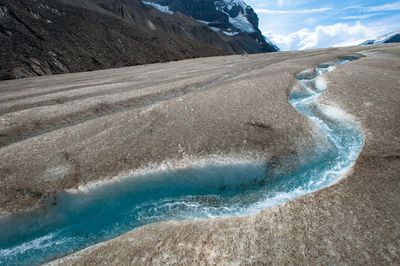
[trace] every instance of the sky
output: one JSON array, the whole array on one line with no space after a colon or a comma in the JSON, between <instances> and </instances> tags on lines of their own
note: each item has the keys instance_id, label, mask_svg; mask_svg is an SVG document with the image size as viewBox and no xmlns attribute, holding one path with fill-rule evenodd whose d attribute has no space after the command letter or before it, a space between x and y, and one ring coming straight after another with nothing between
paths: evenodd
<instances>
[{"instance_id":1,"label":"sky","mask_svg":"<svg viewBox=\"0 0 400 266\"><path fill-rule=\"evenodd\" d=\"M392 1L350 0L346 1L338 0L269 0L245 0L245 2L253 8L259 17L259 27L263 34L273 40L281 50L299 50L330 47L357 45L366 40L374 39L380 35L400 30L400 1Z\"/></svg>"}]
</instances>

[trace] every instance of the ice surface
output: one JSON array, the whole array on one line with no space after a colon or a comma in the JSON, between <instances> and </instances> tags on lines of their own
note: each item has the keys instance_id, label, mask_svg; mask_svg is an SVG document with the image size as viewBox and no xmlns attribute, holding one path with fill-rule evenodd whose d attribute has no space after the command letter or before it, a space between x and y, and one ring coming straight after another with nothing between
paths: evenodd
<instances>
[{"instance_id":1,"label":"ice surface","mask_svg":"<svg viewBox=\"0 0 400 266\"><path fill-rule=\"evenodd\" d=\"M192 219L200 219L250 214L312 192L327 186L336 181L348 171L355 161L363 145L364 139L361 129L354 123L346 113L336 107L318 104L318 96L324 92L326 88L322 74L333 70L334 65L345 63L352 60L348 57L331 64L320 65L314 70L297 74L301 88L290 96L290 103L300 112L309 118L322 132L330 143L325 149L317 149L318 153L313 157L305 158L302 163L293 168L284 164L277 168L275 162L258 162L231 160L197 161L176 167L170 164L163 164L156 170L142 171L127 177L110 182L60 193L47 201L47 208L33 213L0 219L0 265L37 264L58 256L72 252L105 240L110 239L143 225L160 221Z\"/></svg>"}]
</instances>

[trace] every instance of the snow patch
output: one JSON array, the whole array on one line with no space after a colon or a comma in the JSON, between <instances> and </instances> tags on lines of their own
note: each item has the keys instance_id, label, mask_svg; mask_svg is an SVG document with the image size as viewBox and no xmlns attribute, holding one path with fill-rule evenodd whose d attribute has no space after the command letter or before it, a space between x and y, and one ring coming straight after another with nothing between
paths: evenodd
<instances>
[{"instance_id":1,"label":"snow patch","mask_svg":"<svg viewBox=\"0 0 400 266\"><path fill-rule=\"evenodd\" d=\"M210 29L216 32L220 32L221 30L222 29L215 27L211 27L210 25Z\"/></svg>"},{"instance_id":2,"label":"snow patch","mask_svg":"<svg viewBox=\"0 0 400 266\"><path fill-rule=\"evenodd\" d=\"M170 14L170 15L174 13L173 11L169 10L168 6L164 6L154 3L145 1L141 1L146 5L151 6L164 13Z\"/></svg>"},{"instance_id":3,"label":"snow patch","mask_svg":"<svg viewBox=\"0 0 400 266\"><path fill-rule=\"evenodd\" d=\"M212 22L208 22L203 20L196 20L199 22L207 25L211 23Z\"/></svg>"},{"instance_id":4,"label":"snow patch","mask_svg":"<svg viewBox=\"0 0 400 266\"><path fill-rule=\"evenodd\" d=\"M234 36L239 34L239 32L231 32L223 31L224 34L228 36Z\"/></svg>"},{"instance_id":5,"label":"snow patch","mask_svg":"<svg viewBox=\"0 0 400 266\"><path fill-rule=\"evenodd\" d=\"M233 25L236 28L242 31L250 33L256 32L253 26L242 13L238 13L240 14L234 18L229 17L229 23Z\"/></svg>"}]
</instances>

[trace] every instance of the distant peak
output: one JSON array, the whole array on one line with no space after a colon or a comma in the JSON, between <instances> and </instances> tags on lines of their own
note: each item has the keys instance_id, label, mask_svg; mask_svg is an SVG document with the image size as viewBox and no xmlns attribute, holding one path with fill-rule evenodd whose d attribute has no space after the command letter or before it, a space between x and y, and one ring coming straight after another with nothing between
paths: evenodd
<instances>
[{"instance_id":1,"label":"distant peak","mask_svg":"<svg viewBox=\"0 0 400 266\"><path fill-rule=\"evenodd\" d=\"M144 4L153 6L160 11L166 13L171 14L174 12L179 12L188 16L197 21L207 25L212 30L223 36L237 39L243 36L243 38L252 39L253 45L257 50L266 51L279 51L278 47L268 39L265 38L261 33L258 27L259 18L251 6L247 5L244 0L204 0L200 1L196 0L143 0ZM247 46L249 43L245 41L238 44L237 49L243 49L238 46Z\"/></svg>"},{"instance_id":2,"label":"distant peak","mask_svg":"<svg viewBox=\"0 0 400 266\"><path fill-rule=\"evenodd\" d=\"M400 30L396 30L386 34L378 36L375 40L368 40L364 42L361 44L360 45L378 44L387 43L400 42Z\"/></svg>"}]
</instances>

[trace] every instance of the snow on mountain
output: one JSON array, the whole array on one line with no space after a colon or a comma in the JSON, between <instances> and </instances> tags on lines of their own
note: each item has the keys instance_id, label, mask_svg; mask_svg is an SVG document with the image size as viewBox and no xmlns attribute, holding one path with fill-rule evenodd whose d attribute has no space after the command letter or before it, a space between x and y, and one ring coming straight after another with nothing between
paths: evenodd
<instances>
[{"instance_id":1,"label":"snow on mountain","mask_svg":"<svg viewBox=\"0 0 400 266\"><path fill-rule=\"evenodd\" d=\"M229 32L223 31L224 34L228 36L234 36L239 34L239 32Z\"/></svg>"},{"instance_id":2,"label":"snow on mountain","mask_svg":"<svg viewBox=\"0 0 400 266\"><path fill-rule=\"evenodd\" d=\"M255 32L254 28L242 14L239 14L237 17L233 18L229 18L229 22L234 28L244 32L246 32L250 33ZM239 34L239 32L230 28L224 30L220 28L216 27L209 27L213 29L213 30L217 32L221 32L228 36L234 36L238 34ZM196 20L198 21L207 25L208 25L213 22L209 22L202 20Z\"/></svg>"},{"instance_id":3,"label":"snow on mountain","mask_svg":"<svg viewBox=\"0 0 400 266\"><path fill-rule=\"evenodd\" d=\"M278 46L268 37L264 36L265 41L271 46L273 47L278 51L280 50Z\"/></svg>"},{"instance_id":4,"label":"snow on mountain","mask_svg":"<svg viewBox=\"0 0 400 266\"><path fill-rule=\"evenodd\" d=\"M175 13L174 12L169 10L169 7L167 6L163 6L159 4L154 3L145 1L143 1L142 0L143 4L151 6L155 8L164 13L171 14Z\"/></svg>"},{"instance_id":5,"label":"snow on mountain","mask_svg":"<svg viewBox=\"0 0 400 266\"><path fill-rule=\"evenodd\" d=\"M250 10L252 11L251 7L247 5L244 1L240 0L218 0L214 2L216 10L225 14L229 16L229 22L232 27L240 31L251 33L256 32L253 24L249 21L248 17L248 13ZM169 14L173 14L174 12L170 10L168 5L163 5L160 3L168 3L166 2L161 2L157 3L153 2L145 1L141 1L146 5L152 6L162 12ZM220 28L220 31L227 33L226 35L232 36L232 34L238 32L231 28ZM208 25L212 21L198 20L200 22Z\"/></svg>"},{"instance_id":6,"label":"snow on mountain","mask_svg":"<svg viewBox=\"0 0 400 266\"><path fill-rule=\"evenodd\" d=\"M244 1L240 0L223 0L223 1L226 5L229 10L233 8L235 6L240 6L244 9L248 8L249 7Z\"/></svg>"},{"instance_id":7,"label":"snow on mountain","mask_svg":"<svg viewBox=\"0 0 400 266\"><path fill-rule=\"evenodd\" d=\"M150 5L165 13L171 14L174 12L179 12L188 16L197 21L207 25L212 30L218 33L226 36L233 37L236 41L235 47L231 51L239 50L246 46L249 51L254 51L258 50L263 52L278 51L277 46L268 39L264 39L258 27L258 17L254 10L242 0L204 0L200 1L192 0L142 0L146 5Z\"/></svg>"},{"instance_id":8,"label":"snow on mountain","mask_svg":"<svg viewBox=\"0 0 400 266\"><path fill-rule=\"evenodd\" d=\"M253 26L242 13L238 13L240 14L233 18L229 17L229 22L236 28L242 31L250 33L255 32L255 30Z\"/></svg>"},{"instance_id":9,"label":"snow on mountain","mask_svg":"<svg viewBox=\"0 0 400 266\"><path fill-rule=\"evenodd\" d=\"M256 31L253 26L250 22L247 17L247 11L252 8L243 1L241 0L223 0L221 1L215 1L215 5L217 10L226 14L229 16L229 23L234 27L244 32L252 33Z\"/></svg>"},{"instance_id":10,"label":"snow on mountain","mask_svg":"<svg viewBox=\"0 0 400 266\"><path fill-rule=\"evenodd\" d=\"M394 31L390 33L382 35L378 37L374 40L368 40L362 43L361 45L377 44L388 43L396 42L400 42L400 30L396 31Z\"/></svg>"},{"instance_id":11,"label":"snow on mountain","mask_svg":"<svg viewBox=\"0 0 400 266\"><path fill-rule=\"evenodd\" d=\"M211 27L210 25L210 29L214 31L215 32L220 32L221 30L222 29L215 27Z\"/></svg>"},{"instance_id":12,"label":"snow on mountain","mask_svg":"<svg viewBox=\"0 0 400 266\"><path fill-rule=\"evenodd\" d=\"M379 36L374 42L376 44L382 43L386 43L396 35L400 35L400 29L399 31L395 31L384 35Z\"/></svg>"}]
</instances>

